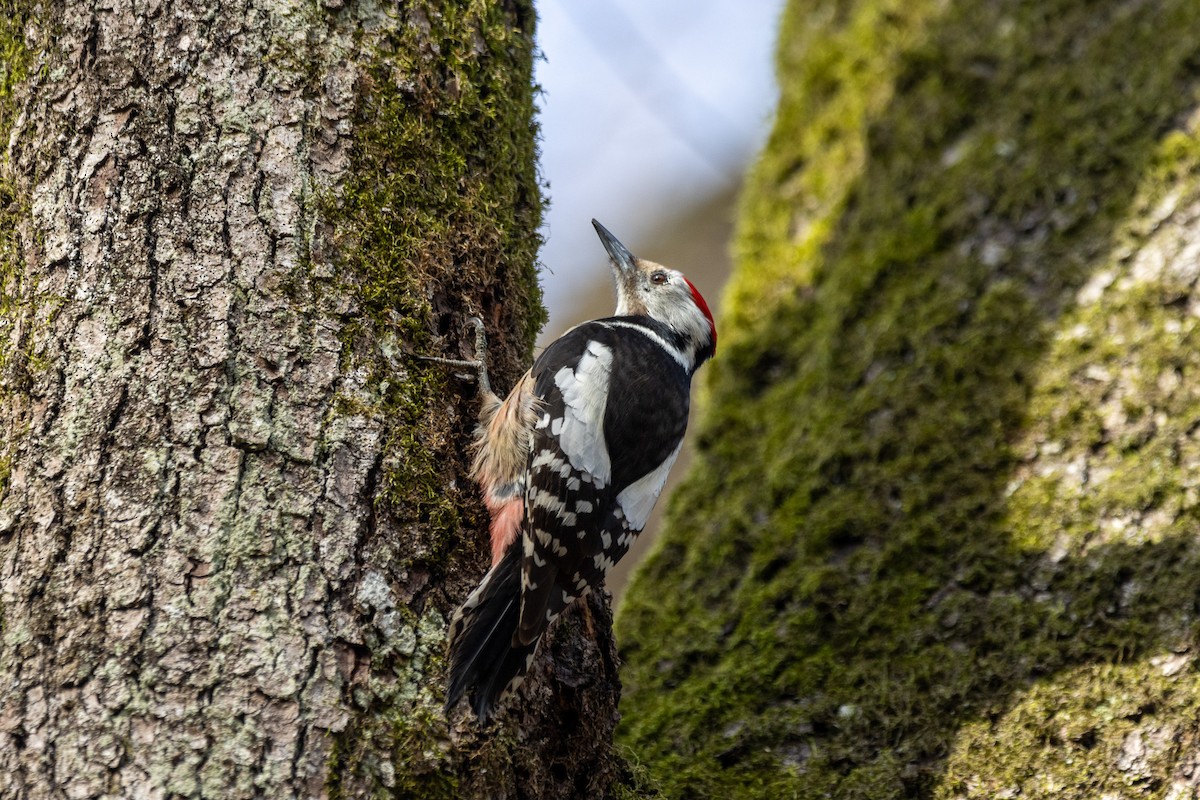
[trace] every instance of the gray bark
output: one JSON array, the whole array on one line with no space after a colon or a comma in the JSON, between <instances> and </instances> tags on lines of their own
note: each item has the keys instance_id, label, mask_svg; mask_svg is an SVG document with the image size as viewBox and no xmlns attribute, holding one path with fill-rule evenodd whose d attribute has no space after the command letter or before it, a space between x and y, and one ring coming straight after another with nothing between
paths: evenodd
<instances>
[{"instance_id":1,"label":"gray bark","mask_svg":"<svg viewBox=\"0 0 1200 800\"><path fill-rule=\"evenodd\" d=\"M430 31L428 7L289 3L115 0L97 5L69 1L16 16L30 62L6 113L8 215L1 218L7 316L1 420L7 479L0 505L0 797L511 796L603 794L617 767L609 748L617 689L607 616L575 615L543 650L561 657L556 669L543 660L518 708L490 736L442 718L445 617L484 567L481 526L449 531L394 490L404 462L437 463L441 493L469 510L452 523L483 521L463 464L463 442L472 424L469 386L450 397L426 391L414 418L389 417L388 392L418 381L404 359L379 360L386 327L363 322L364 306L341 256L356 232L335 217L338 198L353 174L357 116L382 42ZM461 327L453 261L426 279L442 291L444 333ZM528 61L530 11L517 4L506 18ZM522 348L500 330L500 376L514 373ZM429 59L461 57L434 37L422 52ZM512 330L517 308L488 319ZM437 419L441 438L411 441Z\"/></svg>"}]
</instances>

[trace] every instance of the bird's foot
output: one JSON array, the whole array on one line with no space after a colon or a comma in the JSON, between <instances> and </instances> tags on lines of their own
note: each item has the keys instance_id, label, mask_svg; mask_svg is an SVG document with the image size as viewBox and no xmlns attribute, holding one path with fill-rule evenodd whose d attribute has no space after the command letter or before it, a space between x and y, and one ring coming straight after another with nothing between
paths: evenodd
<instances>
[{"instance_id":1,"label":"bird's foot","mask_svg":"<svg viewBox=\"0 0 1200 800\"><path fill-rule=\"evenodd\" d=\"M487 369L486 359L487 355L487 338L482 320L478 317L473 316L468 319L468 324L475 328L475 351L473 360L452 359L429 356L416 356L419 360L475 370L479 390L482 394L491 392L490 381Z\"/></svg>"}]
</instances>

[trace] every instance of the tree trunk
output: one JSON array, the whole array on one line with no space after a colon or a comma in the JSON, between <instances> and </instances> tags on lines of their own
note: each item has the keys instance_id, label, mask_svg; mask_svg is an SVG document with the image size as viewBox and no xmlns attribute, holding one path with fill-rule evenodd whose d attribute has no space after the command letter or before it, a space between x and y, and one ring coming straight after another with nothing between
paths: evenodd
<instances>
[{"instance_id":1,"label":"tree trunk","mask_svg":"<svg viewBox=\"0 0 1200 800\"><path fill-rule=\"evenodd\" d=\"M617 627L626 663L623 736L673 797L994 798L1196 798L1200 792L1200 678L1196 665L1200 612L1200 95L1200 6L1193 2L791 0L778 50L782 99L774 131L743 198L737 274L728 295L720 349L708 375L697 462L672 503L664 543L633 583Z\"/></svg>"},{"instance_id":2,"label":"tree trunk","mask_svg":"<svg viewBox=\"0 0 1200 800\"><path fill-rule=\"evenodd\" d=\"M520 373L542 318L534 268L540 212L531 81L533 12L528 1L294 2L9 2L0 21L0 141L6 145L0 178L0 364L3 368L0 545L0 797L592 797L606 794L621 768L610 747L618 687L604 602L566 618L546 644L525 690L496 728L482 733L458 709L449 724L442 714L445 620L486 568L486 519L465 471L465 443L473 426L473 387L405 356L410 351L462 355L469 313L487 321L498 384Z\"/></svg>"}]
</instances>

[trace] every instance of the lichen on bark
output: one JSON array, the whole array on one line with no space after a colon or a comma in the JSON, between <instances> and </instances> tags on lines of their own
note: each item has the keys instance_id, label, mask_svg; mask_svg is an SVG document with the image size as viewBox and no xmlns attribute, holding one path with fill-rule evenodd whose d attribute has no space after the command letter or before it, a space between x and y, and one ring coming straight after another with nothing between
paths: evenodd
<instances>
[{"instance_id":1,"label":"lichen on bark","mask_svg":"<svg viewBox=\"0 0 1200 800\"><path fill-rule=\"evenodd\" d=\"M1195 672L1196 592L1195 442L1196 290L1200 76L1199 9L1191 3L793 1L785 14L779 48L780 105L775 128L742 199L737 274L727 296L721 349L705 383L697 462L672 503L663 543L635 579L619 619L626 688L622 737L673 797L1021 797L1192 796L1196 782Z\"/></svg>"}]
</instances>

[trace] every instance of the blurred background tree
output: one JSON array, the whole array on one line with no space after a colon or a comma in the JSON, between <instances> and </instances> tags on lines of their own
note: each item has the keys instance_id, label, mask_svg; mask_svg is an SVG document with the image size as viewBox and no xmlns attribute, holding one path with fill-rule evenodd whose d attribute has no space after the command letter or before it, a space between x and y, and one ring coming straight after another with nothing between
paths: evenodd
<instances>
[{"instance_id":1,"label":"blurred background tree","mask_svg":"<svg viewBox=\"0 0 1200 800\"><path fill-rule=\"evenodd\" d=\"M632 584L618 620L625 687L621 740L644 760L669 797L998 798L1195 797L1200 780L1200 680L1195 666L1200 570L1200 380L1200 38L1200 7L1190 2L791 0L777 48L781 100L773 132L741 198L734 282L725 296L720 349L703 385L697 460L671 503L665 538Z\"/></svg>"}]
</instances>

